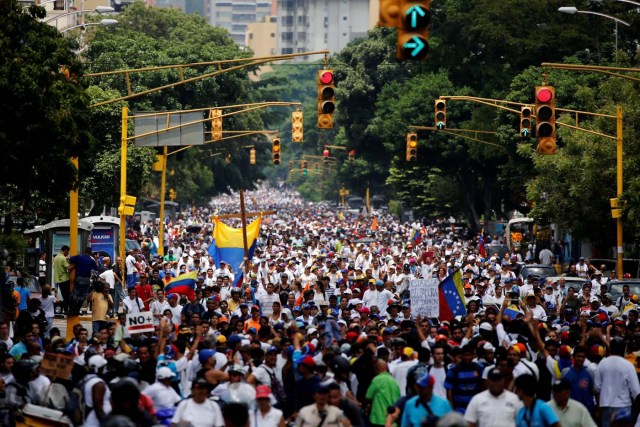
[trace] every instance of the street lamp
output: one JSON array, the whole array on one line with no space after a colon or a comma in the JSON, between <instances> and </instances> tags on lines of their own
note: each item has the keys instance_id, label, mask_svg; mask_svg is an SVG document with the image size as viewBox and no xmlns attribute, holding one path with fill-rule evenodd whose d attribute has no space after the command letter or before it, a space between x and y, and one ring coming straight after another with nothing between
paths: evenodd
<instances>
[{"instance_id":1,"label":"street lamp","mask_svg":"<svg viewBox=\"0 0 640 427\"><path fill-rule=\"evenodd\" d=\"M97 22L92 22L81 24L66 28L65 29L60 31L60 33L64 33L74 29L80 28L88 26L110 26L117 25L118 21L115 19L102 19L101 21Z\"/></svg>"},{"instance_id":2,"label":"street lamp","mask_svg":"<svg viewBox=\"0 0 640 427\"><path fill-rule=\"evenodd\" d=\"M52 21L56 21L58 19L62 17L68 16L80 13L88 13L95 12L99 14L114 12L114 8L107 6L99 6L94 9L86 9L76 10L57 15L43 21L41 23L48 23Z\"/></svg>"},{"instance_id":3,"label":"street lamp","mask_svg":"<svg viewBox=\"0 0 640 427\"><path fill-rule=\"evenodd\" d=\"M615 33L616 37L615 42L615 46L616 52L618 49L618 23L621 23L627 26L630 26L630 23L610 15L605 14L597 12L579 10L575 7L560 7L558 10L559 12L573 15L577 13L595 15L607 18L615 21ZM633 4L640 5L640 3L636 3L630 0L616 0L620 1Z\"/></svg>"}]
</instances>

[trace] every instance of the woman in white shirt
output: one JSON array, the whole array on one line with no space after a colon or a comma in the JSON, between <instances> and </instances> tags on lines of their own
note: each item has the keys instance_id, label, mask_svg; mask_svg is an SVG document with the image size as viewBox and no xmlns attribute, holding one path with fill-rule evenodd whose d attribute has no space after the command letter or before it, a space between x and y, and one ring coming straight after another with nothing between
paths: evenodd
<instances>
[{"instance_id":1,"label":"woman in white shirt","mask_svg":"<svg viewBox=\"0 0 640 427\"><path fill-rule=\"evenodd\" d=\"M191 397L180 402L172 419L171 426L176 427L184 425L190 425L193 427L224 427L225 423L220 408L218 404L208 398L209 390L209 385L205 379L201 378L193 382L191 389L192 393Z\"/></svg>"}]
</instances>

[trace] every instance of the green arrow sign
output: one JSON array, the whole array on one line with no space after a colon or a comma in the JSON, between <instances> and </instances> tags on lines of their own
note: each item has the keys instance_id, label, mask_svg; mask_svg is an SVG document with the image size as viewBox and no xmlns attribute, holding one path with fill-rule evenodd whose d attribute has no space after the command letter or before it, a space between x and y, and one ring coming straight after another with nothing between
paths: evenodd
<instances>
[{"instance_id":1,"label":"green arrow sign","mask_svg":"<svg viewBox=\"0 0 640 427\"><path fill-rule=\"evenodd\" d=\"M436 128L439 130L443 130L445 127L445 126L444 122L439 122L436 124Z\"/></svg>"},{"instance_id":2,"label":"green arrow sign","mask_svg":"<svg viewBox=\"0 0 640 427\"><path fill-rule=\"evenodd\" d=\"M530 136L530 132L531 132L529 129L525 128L526 129L522 129L522 136L524 137L528 137Z\"/></svg>"},{"instance_id":3,"label":"green arrow sign","mask_svg":"<svg viewBox=\"0 0 640 427\"><path fill-rule=\"evenodd\" d=\"M407 49L411 49L411 56L414 57L418 57L425 47L425 43L422 40L422 39L417 36L413 36L410 41L409 41L404 44L404 48Z\"/></svg>"},{"instance_id":4,"label":"green arrow sign","mask_svg":"<svg viewBox=\"0 0 640 427\"><path fill-rule=\"evenodd\" d=\"M425 18L426 14L426 12L420 6L416 5L413 6L407 10L406 15L411 18L410 19L410 29L414 29L418 27L418 21L419 17L421 18Z\"/></svg>"}]
</instances>

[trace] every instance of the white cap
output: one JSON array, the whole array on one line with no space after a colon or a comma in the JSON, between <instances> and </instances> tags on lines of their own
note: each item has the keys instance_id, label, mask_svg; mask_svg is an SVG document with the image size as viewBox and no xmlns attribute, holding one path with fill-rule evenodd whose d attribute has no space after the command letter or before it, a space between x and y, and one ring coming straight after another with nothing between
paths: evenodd
<instances>
[{"instance_id":1,"label":"white cap","mask_svg":"<svg viewBox=\"0 0 640 427\"><path fill-rule=\"evenodd\" d=\"M488 342L484 344L483 349L486 351L495 351L495 347L489 342Z\"/></svg>"},{"instance_id":2,"label":"white cap","mask_svg":"<svg viewBox=\"0 0 640 427\"><path fill-rule=\"evenodd\" d=\"M97 370L107 365L107 360L101 355L94 355L89 358L88 362L88 366L90 370Z\"/></svg>"},{"instance_id":3,"label":"white cap","mask_svg":"<svg viewBox=\"0 0 640 427\"><path fill-rule=\"evenodd\" d=\"M313 327L312 327L307 330L307 335L310 335L316 332L317 332L317 328Z\"/></svg>"},{"instance_id":4,"label":"white cap","mask_svg":"<svg viewBox=\"0 0 640 427\"><path fill-rule=\"evenodd\" d=\"M172 378L176 375L175 374L170 368L166 367L162 367L157 370L156 375L157 379L167 379Z\"/></svg>"}]
</instances>

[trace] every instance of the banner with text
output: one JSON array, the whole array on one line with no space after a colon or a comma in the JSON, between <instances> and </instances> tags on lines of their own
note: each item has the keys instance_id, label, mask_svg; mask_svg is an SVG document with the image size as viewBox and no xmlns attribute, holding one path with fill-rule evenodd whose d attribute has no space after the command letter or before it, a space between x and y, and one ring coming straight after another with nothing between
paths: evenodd
<instances>
[{"instance_id":1,"label":"banner with text","mask_svg":"<svg viewBox=\"0 0 640 427\"><path fill-rule=\"evenodd\" d=\"M127 318L126 323L127 331L131 334L135 334L149 332L154 332L153 317L151 312L131 313L127 314Z\"/></svg>"},{"instance_id":2,"label":"banner with text","mask_svg":"<svg viewBox=\"0 0 640 427\"><path fill-rule=\"evenodd\" d=\"M439 282L437 278L429 278L427 279L415 279L410 281L410 290L411 312L413 316L419 316L433 318L439 317L439 301L438 286Z\"/></svg>"}]
</instances>

